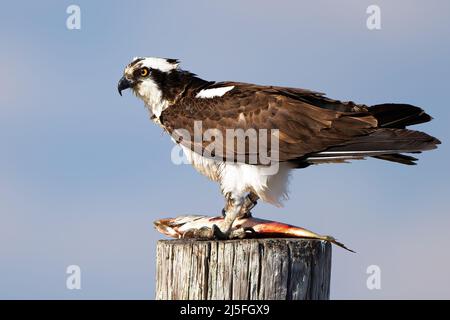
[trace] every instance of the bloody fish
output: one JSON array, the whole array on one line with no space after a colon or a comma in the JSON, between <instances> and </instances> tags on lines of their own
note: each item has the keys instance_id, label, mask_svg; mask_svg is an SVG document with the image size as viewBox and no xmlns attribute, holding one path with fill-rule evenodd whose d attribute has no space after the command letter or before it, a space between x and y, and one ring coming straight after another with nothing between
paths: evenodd
<instances>
[{"instance_id":1,"label":"bloody fish","mask_svg":"<svg viewBox=\"0 0 450 320\"><path fill-rule=\"evenodd\" d=\"M231 239L268 238L296 238L313 239L325 241L332 243L349 251L355 252L339 242L333 236L324 236L303 228L274 221L249 217L247 218L239 218L234 221L229 237ZM224 217L212 217L200 215L187 215L174 218L161 219L154 222L155 228L164 235L175 238L214 239L214 235L213 231L215 226L223 221Z\"/></svg>"}]
</instances>

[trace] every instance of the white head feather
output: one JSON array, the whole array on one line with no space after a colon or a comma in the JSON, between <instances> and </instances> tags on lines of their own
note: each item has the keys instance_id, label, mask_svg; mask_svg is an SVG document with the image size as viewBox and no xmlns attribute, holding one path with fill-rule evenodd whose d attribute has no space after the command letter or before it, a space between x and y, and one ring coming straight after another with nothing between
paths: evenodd
<instances>
[{"instance_id":1,"label":"white head feather","mask_svg":"<svg viewBox=\"0 0 450 320\"><path fill-rule=\"evenodd\" d=\"M138 97L142 99L150 112L151 116L154 116L154 120L159 123L159 118L163 110L165 110L168 106L169 102L163 99L162 98L162 92L156 83L149 77L148 77L137 83L133 90ZM154 57L135 57L125 69L124 73L127 78L132 79L134 71L141 68L146 67L150 69L156 69L162 72L169 72L178 68L179 62L174 59L170 59Z\"/></svg>"},{"instance_id":2,"label":"white head feather","mask_svg":"<svg viewBox=\"0 0 450 320\"><path fill-rule=\"evenodd\" d=\"M140 59L141 67L144 66L153 69L157 69L163 72L168 72L172 70L177 69L179 65L178 61L174 59L170 59L155 57L135 57L131 63L129 64L134 64L132 63Z\"/></svg>"}]
</instances>

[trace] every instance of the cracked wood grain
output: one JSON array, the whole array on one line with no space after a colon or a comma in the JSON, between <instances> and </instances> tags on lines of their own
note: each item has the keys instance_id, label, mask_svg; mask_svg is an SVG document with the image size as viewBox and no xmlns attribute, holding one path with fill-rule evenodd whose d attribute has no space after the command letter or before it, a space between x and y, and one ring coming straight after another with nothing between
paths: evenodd
<instances>
[{"instance_id":1,"label":"cracked wood grain","mask_svg":"<svg viewBox=\"0 0 450 320\"><path fill-rule=\"evenodd\" d=\"M269 299L290 300L329 299L331 268L331 245L323 241L302 239L250 239L246 240L212 241L178 240L158 240L157 249L156 288L156 299L195 300L265 300Z\"/></svg>"}]
</instances>

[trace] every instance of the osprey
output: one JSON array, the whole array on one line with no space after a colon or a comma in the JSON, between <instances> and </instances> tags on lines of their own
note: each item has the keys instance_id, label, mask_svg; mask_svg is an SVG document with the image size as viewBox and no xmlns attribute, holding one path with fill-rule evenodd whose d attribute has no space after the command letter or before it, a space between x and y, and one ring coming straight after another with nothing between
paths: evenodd
<instances>
[{"instance_id":1,"label":"osprey","mask_svg":"<svg viewBox=\"0 0 450 320\"><path fill-rule=\"evenodd\" d=\"M144 102L152 120L164 129L183 150L188 160L198 171L219 184L226 203L222 212L225 217L210 229L216 238L228 238L234 219L249 217L250 211L259 199L278 206L287 198L287 185L289 174L295 168L305 168L313 164L338 163L370 157L413 166L417 159L404 153L417 153L435 148L441 141L425 133L408 129L407 126L427 122L433 119L420 108L407 104L395 104L389 103L369 106L330 99L321 93L303 89L273 86L267 86L236 82L222 82L206 81L187 71L180 69L178 60L152 57L139 57L133 59L126 67L118 85L119 93L129 88ZM255 129L258 134L244 136L244 149L235 143L237 135L228 136L228 130L243 132ZM209 138L204 139L207 132L222 135L226 139ZM215 139L214 151L209 147ZM203 139L196 139L199 131ZM267 170L273 166L277 170ZM258 146L252 149L251 144Z\"/></svg>"}]
</instances>

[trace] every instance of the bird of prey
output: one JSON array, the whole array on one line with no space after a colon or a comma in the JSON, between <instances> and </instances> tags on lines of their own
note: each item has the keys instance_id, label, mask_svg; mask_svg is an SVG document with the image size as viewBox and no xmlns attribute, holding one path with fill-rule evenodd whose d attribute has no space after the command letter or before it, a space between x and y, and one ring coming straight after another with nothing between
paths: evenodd
<instances>
[{"instance_id":1,"label":"bird of prey","mask_svg":"<svg viewBox=\"0 0 450 320\"><path fill-rule=\"evenodd\" d=\"M290 172L297 168L305 168L311 165L327 163L340 163L370 157L412 166L417 159L408 154L434 149L441 141L423 132L407 129L408 126L431 121L431 117L420 108L412 105L388 103L371 106L330 99L321 93L303 89L260 85L230 81L220 82L203 80L191 72L180 69L178 59L139 57L133 59L126 67L118 85L119 94L130 87L137 97L143 100L152 120L164 129L183 150L188 161L201 173L219 184L225 199L225 206L222 212L225 218L211 228L215 238L228 238L234 221L238 218L249 217L258 199L279 206L287 196L287 183ZM257 131L256 135L245 134L243 148L236 142L238 135L228 135L230 130L236 132ZM225 139L211 139L211 132L222 135ZM208 147L215 142L213 151ZM267 169L276 166L276 171ZM197 138L199 131L202 139Z\"/></svg>"}]
</instances>

